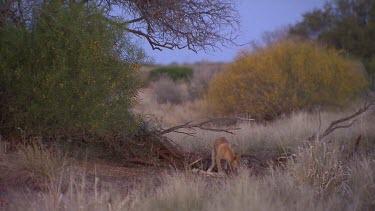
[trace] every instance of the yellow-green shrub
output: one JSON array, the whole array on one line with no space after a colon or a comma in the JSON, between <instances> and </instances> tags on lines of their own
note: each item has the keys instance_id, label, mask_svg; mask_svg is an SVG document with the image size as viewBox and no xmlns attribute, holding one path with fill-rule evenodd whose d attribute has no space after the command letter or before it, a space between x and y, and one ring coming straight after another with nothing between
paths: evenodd
<instances>
[{"instance_id":1,"label":"yellow-green shrub","mask_svg":"<svg viewBox=\"0 0 375 211\"><path fill-rule=\"evenodd\" d=\"M241 52L233 64L228 65L224 71L219 74L211 81L208 92L207 97L209 107L212 112L218 114L241 114L246 113L258 118L273 117L284 112L289 112L297 109L306 108L316 105L341 105L365 89L368 85L368 81L364 76L359 64L343 57L340 52L334 49L320 46L313 42L282 41L264 49L260 49L253 53L245 52Z\"/></svg>"}]
</instances>

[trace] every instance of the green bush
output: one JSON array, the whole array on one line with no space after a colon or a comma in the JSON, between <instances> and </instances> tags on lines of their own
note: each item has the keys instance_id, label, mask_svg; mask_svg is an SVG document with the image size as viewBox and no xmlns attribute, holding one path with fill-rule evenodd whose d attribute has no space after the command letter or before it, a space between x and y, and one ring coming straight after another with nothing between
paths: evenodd
<instances>
[{"instance_id":1,"label":"green bush","mask_svg":"<svg viewBox=\"0 0 375 211\"><path fill-rule=\"evenodd\" d=\"M364 75L359 64L343 57L340 52L334 49L322 47L313 42L302 42L284 41L273 45L264 49L260 49L254 53L249 53L245 52L238 57L235 62L227 67L224 71L220 73L211 81L207 96L208 104L212 112L218 114L249 114L254 117L259 118L272 118L283 113L288 113L300 109L310 108L317 105L330 105L339 106L344 104L368 87L368 82Z\"/></svg>"},{"instance_id":2,"label":"green bush","mask_svg":"<svg viewBox=\"0 0 375 211\"><path fill-rule=\"evenodd\" d=\"M192 77L193 73L193 71L192 69L188 67L172 66L168 66L159 68L156 69L151 71L149 76L150 80L154 80L158 79L163 76L166 76L170 78L175 81L180 80L186 80Z\"/></svg>"},{"instance_id":3,"label":"green bush","mask_svg":"<svg viewBox=\"0 0 375 211\"><path fill-rule=\"evenodd\" d=\"M32 25L26 28L18 28L8 24L0 30L0 104L1 120L0 129L3 134L18 128L22 129L32 134L51 134L78 135L90 133L100 135L107 135L113 132L125 135L133 131L137 124L129 109L133 106L139 85L139 63L145 58L143 51L136 46L132 45L123 28L107 20L101 10L95 8L77 5L69 7L56 0L44 4L39 12L34 12Z\"/></svg>"}]
</instances>

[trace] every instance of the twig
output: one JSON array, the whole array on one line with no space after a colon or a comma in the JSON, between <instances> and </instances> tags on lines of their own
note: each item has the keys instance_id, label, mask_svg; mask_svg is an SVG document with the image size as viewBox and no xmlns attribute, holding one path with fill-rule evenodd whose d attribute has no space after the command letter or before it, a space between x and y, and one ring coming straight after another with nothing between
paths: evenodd
<instances>
[{"instance_id":1,"label":"twig","mask_svg":"<svg viewBox=\"0 0 375 211\"><path fill-rule=\"evenodd\" d=\"M200 157L200 158L190 164L189 163L189 167L191 167L203 159L203 157Z\"/></svg>"},{"instance_id":2,"label":"twig","mask_svg":"<svg viewBox=\"0 0 375 211\"><path fill-rule=\"evenodd\" d=\"M223 176L219 174L214 172L209 172L198 169L193 169L192 172L202 174L206 176L217 177L221 177Z\"/></svg>"},{"instance_id":3,"label":"twig","mask_svg":"<svg viewBox=\"0 0 375 211\"><path fill-rule=\"evenodd\" d=\"M167 156L164 151L160 150L158 150L158 153L161 157L170 162L173 160L172 158Z\"/></svg>"}]
</instances>

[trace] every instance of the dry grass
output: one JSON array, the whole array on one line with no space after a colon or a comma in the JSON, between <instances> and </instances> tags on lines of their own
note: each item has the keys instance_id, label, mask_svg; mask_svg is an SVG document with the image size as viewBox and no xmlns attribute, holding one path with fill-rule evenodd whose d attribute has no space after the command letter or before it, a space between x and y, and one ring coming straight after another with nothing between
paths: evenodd
<instances>
[{"instance_id":1,"label":"dry grass","mask_svg":"<svg viewBox=\"0 0 375 211\"><path fill-rule=\"evenodd\" d=\"M181 104L165 103L162 104L158 103L153 94L153 90L150 88L145 88L139 91L139 101L138 105L135 109L135 113L141 113L155 115L157 119L162 119L163 123L168 126L173 125L179 124L183 122L189 121L193 119L197 119L205 117L205 105L204 101L199 99L192 101L187 101Z\"/></svg>"},{"instance_id":2,"label":"dry grass","mask_svg":"<svg viewBox=\"0 0 375 211\"><path fill-rule=\"evenodd\" d=\"M166 210L180 210L184 211L193 210L204 210L205 201L209 200L207 190L211 188L206 184L202 178L192 176L188 174L178 174L172 175L165 175L162 181L162 185L155 191L145 195L143 197L139 197L139 202L134 204L134 208L137 210L156 210L161 211Z\"/></svg>"},{"instance_id":3,"label":"dry grass","mask_svg":"<svg viewBox=\"0 0 375 211\"><path fill-rule=\"evenodd\" d=\"M311 186L319 197L325 197L337 193L345 193L349 189L347 184L350 177L350 174L347 166L345 166L345 157L342 156L342 152L340 152L339 148L333 146L322 141L317 141L314 143L310 144L308 148L301 149L298 154L298 162L294 163L293 162L288 166L288 170L298 184L305 184Z\"/></svg>"},{"instance_id":4,"label":"dry grass","mask_svg":"<svg viewBox=\"0 0 375 211\"><path fill-rule=\"evenodd\" d=\"M48 188L46 192L33 193L16 193L10 206L10 210L206 210L210 211L233 210L316 210L372 210L375 205L375 163L372 155L355 157L351 160L346 160L346 155L340 144L316 142L309 147L299 151L296 163L289 163L286 170L269 169L265 176L253 176L251 170L243 169L239 175L218 179L205 177L187 172L178 172L170 174L163 174L137 186L133 189L120 192L115 188L107 190L96 188L101 181L96 179L93 187L88 187L85 175L78 178L71 175L68 190L64 191L59 188Z\"/></svg>"},{"instance_id":5,"label":"dry grass","mask_svg":"<svg viewBox=\"0 0 375 211\"><path fill-rule=\"evenodd\" d=\"M0 181L6 184L14 184L22 186L25 185L30 185L34 188L44 188L48 184L59 178L65 169L68 167L69 163L62 153L55 149L48 149L41 145L36 143L31 145L25 145L19 146L17 151L12 153L3 153L0 162Z\"/></svg>"},{"instance_id":6,"label":"dry grass","mask_svg":"<svg viewBox=\"0 0 375 211\"><path fill-rule=\"evenodd\" d=\"M142 88L139 92L139 104L134 110L138 113L152 114L159 118L161 118L164 124L169 126L182 123L184 122L207 117L206 102L201 98L203 98L208 88L209 83L212 77L214 76L223 69L224 65L223 63L213 63L202 62L187 66L193 69L193 77L188 81L175 82L166 78L161 78L160 80L149 83L147 87ZM147 78L149 73L154 67L143 67L142 72L144 78Z\"/></svg>"},{"instance_id":7,"label":"dry grass","mask_svg":"<svg viewBox=\"0 0 375 211\"><path fill-rule=\"evenodd\" d=\"M254 176L251 169L242 169L239 175L222 178L209 178L189 172L177 172L159 175L136 186L132 189L119 190L115 187L107 189L99 189L101 180L96 179L93 185L88 184L86 175L77 178L72 171L66 188L62 188L62 182L49 183L44 192L14 193L9 210L153 210L206 210L210 211L233 210L306 210L373 210L375 206L375 123L373 122L375 111L370 111L364 115L357 118L357 122L350 128L335 131L322 142L313 143L310 147L301 149L302 142L319 128L319 117L317 113L298 112L267 124L249 123L239 123L240 130L234 135L204 131L196 131L196 137L184 136L177 134L168 134L172 139L188 151L210 151L214 140L222 135L232 142L239 145L234 151L252 154L260 157L280 152L291 151L297 154L296 162L289 162L286 170L270 169L263 176ZM7 153L7 147L0 142L0 179L4 181L19 182L16 184L24 184L50 180L60 174L67 165L63 155L39 146L23 146L15 153ZM158 118L162 118L166 126L176 125L188 121L206 118L205 106L202 100L188 101L178 105L169 103L159 104L153 96L153 90L145 87L140 94L141 102L135 110L139 113L153 114ZM325 111L321 113L321 130L325 129L330 122L352 112L354 108L346 111L334 112ZM348 153L353 147L354 141L359 134L363 136L358 154L351 159L347 159Z\"/></svg>"},{"instance_id":8,"label":"dry grass","mask_svg":"<svg viewBox=\"0 0 375 211\"><path fill-rule=\"evenodd\" d=\"M281 153L287 151L296 151L302 140L316 132L319 127L319 115L315 113L301 111L280 118L270 123L265 124L249 123L238 123L241 130L236 131L236 135L203 131L196 131L196 137L189 137L179 134L169 134L169 136L188 151L210 151L213 141L220 136L225 136L230 141L238 144L241 151L249 153L277 151ZM172 126L184 123L193 120L201 120L210 117L205 101L202 99L197 99L193 101L186 101L182 104L162 103L158 103L155 97L153 88L143 88L139 94L140 103L135 110L138 113L151 114L157 118L162 120L164 126ZM334 141L332 142L351 143L360 134L363 138L361 143L375 149L374 142L371 137L375 137L375 125L371 119L375 114L375 109L357 118L357 122L350 128L337 131L326 138ZM358 101L345 110L339 111L321 111L321 130L323 130L329 125L331 121L335 120L351 113L359 108L362 104Z\"/></svg>"},{"instance_id":9,"label":"dry grass","mask_svg":"<svg viewBox=\"0 0 375 211\"><path fill-rule=\"evenodd\" d=\"M9 143L6 142L1 140L1 136L0 139L0 158L3 154L4 156L9 150Z\"/></svg>"},{"instance_id":10,"label":"dry grass","mask_svg":"<svg viewBox=\"0 0 375 211\"><path fill-rule=\"evenodd\" d=\"M98 192L97 183L94 184L93 191L86 185L86 180L85 176L78 178L76 178L74 173L70 172L69 188L65 191L62 191L61 185L57 188L54 187L50 188L45 192L37 192L33 191L27 192L15 192L11 193L12 199L9 209L12 210L31 210L40 211L85 210L89 211L94 210L129 210L130 202L130 198L126 197L122 197L119 193L115 194L109 191L104 191Z\"/></svg>"},{"instance_id":11,"label":"dry grass","mask_svg":"<svg viewBox=\"0 0 375 211\"><path fill-rule=\"evenodd\" d=\"M237 178L233 180L228 180L223 186L218 194L215 194L214 203L210 203L209 210L279 210L324 210L338 204L339 199L336 198L325 200L315 198L314 192L309 186L303 185L297 185L291 176L282 172L274 171L270 170L268 175L262 178L253 177L244 172Z\"/></svg>"},{"instance_id":12,"label":"dry grass","mask_svg":"<svg viewBox=\"0 0 375 211\"><path fill-rule=\"evenodd\" d=\"M265 153L282 153L286 151L292 151L296 153L303 140L316 132L319 127L319 115L305 112L300 112L281 118L273 122L267 124L247 123L236 125L242 129L235 131L235 135L205 131L196 131L196 137L185 136L180 134L169 134L169 137L176 141L180 145L189 151L209 151L215 139L221 136L225 136L230 141L239 145L237 150L246 153L254 154ZM331 141L335 144L345 143L350 145L353 144L358 135L362 135L362 140L361 144L369 148L374 149L375 125L372 120L373 115L368 114L358 118L356 123L352 127L336 131L325 139ZM332 121L342 117L352 112L352 110L342 112L322 112L321 117L321 130L324 130L329 124Z\"/></svg>"},{"instance_id":13,"label":"dry grass","mask_svg":"<svg viewBox=\"0 0 375 211\"><path fill-rule=\"evenodd\" d=\"M322 111L319 118L318 113L300 112L285 116L267 124L249 123L241 123L237 125L241 128L233 135L204 131L197 131L194 137L177 134L167 134L172 139L188 151L204 151L208 152L212 149L213 141L220 136L224 136L233 143L239 144L235 151L252 154L260 157L290 151L297 154L296 162L289 162L285 171L271 170L263 177L256 177L251 175L251 170L242 172L239 176L220 180L215 180L199 177L186 173L166 176L156 190L146 194L141 192L135 197L142 202L134 202L132 209L141 210L373 210L375 206L375 124L373 120L375 116L375 108L361 116L357 117L357 121L352 127L335 131L320 142L312 143L308 148L302 148L303 140L317 132L320 124L320 134L333 121L352 113L359 107L359 103L353 105L345 110L337 111ZM205 106L190 106L200 101L183 103L179 105L159 104L151 100L147 92L140 96L144 103L139 107L140 111L153 114L158 117L162 117L166 126L176 125L192 120L198 120L206 117ZM356 139L360 134L362 137L357 157L347 159L353 147Z\"/></svg>"},{"instance_id":14,"label":"dry grass","mask_svg":"<svg viewBox=\"0 0 375 211\"><path fill-rule=\"evenodd\" d=\"M151 83L150 86L151 87L153 100L160 104L170 103L171 104L179 104L189 99L188 89L187 85L184 83L174 82L173 80L166 77L161 77L160 79Z\"/></svg>"},{"instance_id":15,"label":"dry grass","mask_svg":"<svg viewBox=\"0 0 375 211\"><path fill-rule=\"evenodd\" d=\"M50 192L39 194L19 194L16 202L12 203L11 210L18 210L131 210L206 210L210 211L233 210L303 210L365 210L371 208L374 188L373 186L362 186L358 189L349 189L354 194L350 196L338 192L322 197L316 194L314 187L307 184L299 184L292 175L279 171L270 170L265 177L252 177L249 171L242 171L238 176L219 179L206 178L188 173L175 173L171 175L162 175L159 179L144 185L130 192L125 196L117 192L105 191L97 191L96 187L93 191L87 191L84 179L77 182L72 178L69 190L64 193L60 192ZM373 178L374 174L371 172L372 181L364 181L352 176L348 181L357 185L361 183L362 185L374 182ZM360 166L354 167L361 172L366 169L374 172L374 167L368 167L366 163L373 162L366 158Z\"/></svg>"},{"instance_id":16,"label":"dry grass","mask_svg":"<svg viewBox=\"0 0 375 211\"><path fill-rule=\"evenodd\" d=\"M357 118L357 122L350 128L335 131L322 142L312 143L308 148L301 148L304 139L315 133L321 124L321 129L317 132L322 132L332 121L352 113L358 106L354 106L344 111L326 111L321 113L321 123L317 113L298 112L267 124L245 123L238 125L242 128L233 135L203 131L196 131L196 137L185 136L178 134L168 134L172 139L189 151L209 151L215 139L221 136L225 136L232 142L240 144L236 150L260 156L266 154L289 151L297 153L297 162L289 162L286 171L277 171L271 170L263 178L251 176L251 172L243 171L238 177L225 179L220 181L214 181L186 174L180 174L166 177L166 181L157 190L154 194L143 196L141 210L201 210L373 210L375 206L375 164L374 159L375 145L375 125L373 121L375 114L374 109ZM186 109L184 119L174 113L173 109L165 109L164 117L168 116L167 125L176 125L188 120L204 118L204 115L191 109ZM348 159L349 152L353 149L354 142L358 135L362 136L359 152L360 156L353 159ZM158 116L161 106L153 103L154 107L148 111Z\"/></svg>"},{"instance_id":17,"label":"dry grass","mask_svg":"<svg viewBox=\"0 0 375 211\"><path fill-rule=\"evenodd\" d=\"M349 167L349 171L351 178L348 182L349 190L349 197L351 201L350 207L354 210L375 210L375 162L374 157L367 158L365 157L358 157L352 161Z\"/></svg>"}]
</instances>

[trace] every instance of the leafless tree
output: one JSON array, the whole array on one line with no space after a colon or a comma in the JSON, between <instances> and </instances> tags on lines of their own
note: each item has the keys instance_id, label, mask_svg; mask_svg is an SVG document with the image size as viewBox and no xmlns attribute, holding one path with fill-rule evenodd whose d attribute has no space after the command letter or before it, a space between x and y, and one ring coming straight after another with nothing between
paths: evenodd
<instances>
[{"instance_id":1,"label":"leafless tree","mask_svg":"<svg viewBox=\"0 0 375 211\"><path fill-rule=\"evenodd\" d=\"M22 7L22 1L16 2L18 1L12 0L1 0L0 3L0 26L1 26L9 22L11 22L17 25L20 25L22 21L21 18L23 16Z\"/></svg>"},{"instance_id":2,"label":"leafless tree","mask_svg":"<svg viewBox=\"0 0 375 211\"><path fill-rule=\"evenodd\" d=\"M90 0L61 0L62 4L70 6L77 4L81 4L99 7L106 11L108 20L116 24L123 25L127 31L139 37L145 38L154 50L187 48L195 52L199 50L203 50L207 51L219 49L220 46L235 45L234 41L237 36L236 32L239 28L239 15L235 8L234 0ZM48 0L2 0L0 3L0 26L6 22L10 21L17 25L24 24L30 16L30 12L44 4L48 3Z\"/></svg>"},{"instance_id":3,"label":"leafless tree","mask_svg":"<svg viewBox=\"0 0 375 211\"><path fill-rule=\"evenodd\" d=\"M99 3L102 6L108 7L110 12L119 7L123 12L126 20L120 23L125 25L128 31L138 36L146 39L153 49L162 50L163 48L172 49L178 49L187 48L195 52L199 50L216 50L220 45L225 46L229 44L235 44L236 32L239 26L239 17L233 0L108 0ZM119 19L118 15L114 15L112 19Z\"/></svg>"}]
</instances>

